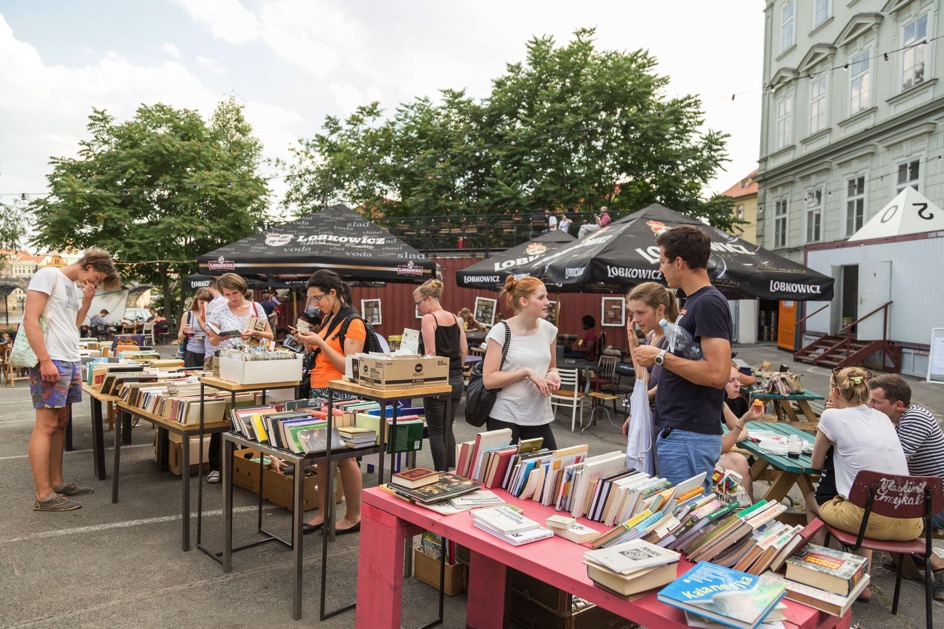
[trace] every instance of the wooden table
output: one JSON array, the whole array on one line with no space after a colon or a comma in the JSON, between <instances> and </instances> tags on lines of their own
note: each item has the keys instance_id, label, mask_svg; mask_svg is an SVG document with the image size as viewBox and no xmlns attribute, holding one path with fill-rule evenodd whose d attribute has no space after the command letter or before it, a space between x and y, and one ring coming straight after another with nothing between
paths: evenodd
<instances>
[{"instance_id":1,"label":"wooden table","mask_svg":"<svg viewBox=\"0 0 944 629\"><path fill-rule=\"evenodd\" d=\"M99 480L105 480L107 476L105 467L103 415L103 402L106 406L110 425L115 413L115 403L121 399L116 396L106 394L83 382L82 387L83 393L89 397L91 409L91 416L93 435L93 449L94 471ZM125 427L128 432L128 438L124 443L130 443L130 421Z\"/></svg>"},{"instance_id":2,"label":"wooden table","mask_svg":"<svg viewBox=\"0 0 944 629\"><path fill-rule=\"evenodd\" d=\"M763 480L772 483L763 498L772 501L781 501L794 485L798 486L803 496L815 489L814 484L818 478L820 471L812 467L811 454L803 453L797 458L769 453L761 449L759 443L753 441L754 431L767 431L784 437L797 436L806 443L812 444L814 440L813 435L789 423L765 422L749 422L747 426L752 438L737 443L737 447L750 453L756 460L750 470L752 481ZM805 524L805 516L801 522L795 522Z\"/></svg>"},{"instance_id":3,"label":"wooden table","mask_svg":"<svg viewBox=\"0 0 944 629\"><path fill-rule=\"evenodd\" d=\"M811 407L810 402L824 400L823 396L808 391L798 394L793 394L786 396L759 391L751 391L751 399L772 402L779 421L789 420L805 430L815 430L819 416ZM792 407L795 402L797 408Z\"/></svg>"},{"instance_id":4,"label":"wooden table","mask_svg":"<svg viewBox=\"0 0 944 629\"><path fill-rule=\"evenodd\" d=\"M143 419L158 428L181 436L181 470L182 492L182 549L187 552L190 548L190 525L191 519L190 496L190 458L189 453L190 437L202 433L224 432L232 426L230 421L213 422L202 425L181 424L147 412L142 409L132 406L123 401L118 401L116 405L119 412ZM120 448L122 441L122 426L124 422L121 417L116 423L113 472L112 503L118 503L118 495L120 464Z\"/></svg>"},{"instance_id":5,"label":"wooden table","mask_svg":"<svg viewBox=\"0 0 944 629\"><path fill-rule=\"evenodd\" d=\"M658 601L655 591L632 602L595 586L587 576L582 560L586 547L556 537L518 547L513 546L474 527L469 512L445 516L401 500L377 488L364 490L360 546L358 560L357 599L368 603L356 607L356 627L367 629L400 629L404 557L403 549L405 540L428 529L471 550L466 627L485 629L503 626L507 567L512 567L642 625L662 629L687 629L683 612ZM851 611L841 618L831 616L801 604L784 599L786 605L784 625L791 629L851 627ZM527 517L542 523L555 512L552 507L517 499L501 490L493 490L508 502L521 508ZM688 570L692 564L683 559L678 566L678 576ZM583 524L602 531L605 527L598 523L582 520Z\"/></svg>"}]
</instances>

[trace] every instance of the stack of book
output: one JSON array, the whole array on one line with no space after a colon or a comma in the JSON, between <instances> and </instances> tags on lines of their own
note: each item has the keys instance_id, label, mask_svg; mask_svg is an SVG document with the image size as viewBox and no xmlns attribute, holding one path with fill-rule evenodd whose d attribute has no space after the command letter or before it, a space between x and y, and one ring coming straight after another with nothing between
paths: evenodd
<instances>
[{"instance_id":1,"label":"stack of book","mask_svg":"<svg viewBox=\"0 0 944 629\"><path fill-rule=\"evenodd\" d=\"M599 532L592 528L577 522L575 518L557 515L547 518L546 525L555 535L576 543L581 544L586 543L591 541L599 536Z\"/></svg>"},{"instance_id":2,"label":"stack of book","mask_svg":"<svg viewBox=\"0 0 944 629\"><path fill-rule=\"evenodd\" d=\"M434 482L428 482L419 486L411 487L389 483L385 486L388 491L399 497L425 504L440 502L477 490L481 487L481 483L460 477L450 473L436 473L437 477Z\"/></svg>"},{"instance_id":3,"label":"stack of book","mask_svg":"<svg viewBox=\"0 0 944 629\"><path fill-rule=\"evenodd\" d=\"M854 554L812 544L808 544L786 560L786 578L783 582L787 592L787 598L807 605L836 616L842 616L869 584L869 570L868 561L863 557Z\"/></svg>"},{"instance_id":4,"label":"stack of book","mask_svg":"<svg viewBox=\"0 0 944 629\"><path fill-rule=\"evenodd\" d=\"M708 626L712 623L747 629L752 629L764 622L782 618L782 613L775 610L785 593L785 588L781 583L706 562L700 562L657 594L658 600L666 604L684 610L689 626Z\"/></svg>"},{"instance_id":5,"label":"stack of book","mask_svg":"<svg viewBox=\"0 0 944 629\"><path fill-rule=\"evenodd\" d=\"M482 508L471 511L474 526L512 545L517 546L553 537L553 532L521 514L517 509L507 505Z\"/></svg>"},{"instance_id":6,"label":"stack of book","mask_svg":"<svg viewBox=\"0 0 944 629\"><path fill-rule=\"evenodd\" d=\"M378 438L377 434L370 430L365 428L359 428L354 426L338 427L338 432L341 438L348 447L357 448L375 445Z\"/></svg>"},{"instance_id":7,"label":"stack of book","mask_svg":"<svg viewBox=\"0 0 944 629\"><path fill-rule=\"evenodd\" d=\"M631 597L646 591L663 586L674 581L677 575L677 568L680 557L679 553L662 548L641 540L634 540L608 548L588 551L584 555L584 562L587 568L588 576L595 584L620 596Z\"/></svg>"}]
</instances>

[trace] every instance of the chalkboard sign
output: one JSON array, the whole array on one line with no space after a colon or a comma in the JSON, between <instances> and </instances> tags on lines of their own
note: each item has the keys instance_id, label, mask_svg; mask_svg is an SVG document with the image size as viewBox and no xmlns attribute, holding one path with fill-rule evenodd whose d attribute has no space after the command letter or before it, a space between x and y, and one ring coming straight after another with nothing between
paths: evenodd
<instances>
[{"instance_id":1,"label":"chalkboard sign","mask_svg":"<svg viewBox=\"0 0 944 629\"><path fill-rule=\"evenodd\" d=\"M932 333L928 363L927 382L933 382L944 383L944 328L933 328Z\"/></svg>"}]
</instances>

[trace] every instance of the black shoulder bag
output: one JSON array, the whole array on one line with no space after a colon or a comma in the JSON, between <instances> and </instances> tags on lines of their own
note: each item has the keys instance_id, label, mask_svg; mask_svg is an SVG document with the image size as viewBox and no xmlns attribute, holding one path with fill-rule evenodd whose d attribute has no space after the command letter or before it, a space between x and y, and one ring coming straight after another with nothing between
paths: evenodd
<instances>
[{"instance_id":1,"label":"black shoulder bag","mask_svg":"<svg viewBox=\"0 0 944 629\"><path fill-rule=\"evenodd\" d=\"M475 427L480 427L485 425L494 405L499 389L490 390L485 388L483 380L484 359L474 365L470 373L466 396L465 415L466 422ZM501 321L505 327L506 337L503 345L501 361L499 371L503 368L511 341L511 332L507 322Z\"/></svg>"}]
</instances>

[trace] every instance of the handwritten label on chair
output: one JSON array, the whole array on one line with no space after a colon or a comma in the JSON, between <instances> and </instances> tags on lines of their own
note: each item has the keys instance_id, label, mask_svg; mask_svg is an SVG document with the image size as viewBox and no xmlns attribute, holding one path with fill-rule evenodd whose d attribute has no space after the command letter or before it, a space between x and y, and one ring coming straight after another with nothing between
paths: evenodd
<instances>
[{"instance_id":1,"label":"handwritten label on chair","mask_svg":"<svg viewBox=\"0 0 944 629\"><path fill-rule=\"evenodd\" d=\"M875 500L881 502L897 507L908 506L914 506L920 504L924 498L924 494L927 483L923 482L917 483L909 481L902 483L897 482L895 479L880 479L878 487L875 494Z\"/></svg>"}]
</instances>

